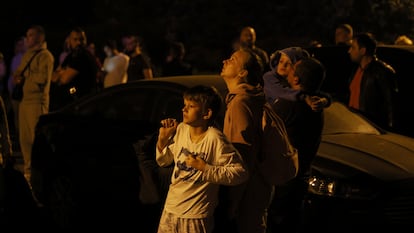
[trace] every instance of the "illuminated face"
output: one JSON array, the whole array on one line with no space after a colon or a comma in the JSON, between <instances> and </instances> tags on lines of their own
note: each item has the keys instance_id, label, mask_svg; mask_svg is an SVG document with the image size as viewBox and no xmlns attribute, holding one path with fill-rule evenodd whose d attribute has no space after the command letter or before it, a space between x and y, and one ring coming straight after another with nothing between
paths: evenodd
<instances>
[{"instance_id":1,"label":"illuminated face","mask_svg":"<svg viewBox=\"0 0 414 233\"><path fill-rule=\"evenodd\" d=\"M335 31L335 40L336 44L345 43L345 44L349 42L352 38L352 35L345 30L346 29L341 28L337 28Z\"/></svg>"},{"instance_id":2,"label":"illuminated face","mask_svg":"<svg viewBox=\"0 0 414 233\"><path fill-rule=\"evenodd\" d=\"M243 51L239 50L235 52L234 52L230 58L223 61L223 67L221 72L221 76L226 79L233 78L237 77L244 68L245 63L246 64L248 57L248 53L247 53Z\"/></svg>"},{"instance_id":3,"label":"illuminated face","mask_svg":"<svg viewBox=\"0 0 414 233\"><path fill-rule=\"evenodd\" d=\"M29 29L26 34L25 42L27 47L28 48L32 48L36 46L39 42L40 39L38 33L33 29Z\"/></svg>"},{"instance_id":4,"label":"illuminated face","mask_svg":"<svg viewBox=\"0 0 414 233\"><path fill-rule=\"evenodd\" d=\"M348 52L350 56L350 59L354 62L359 63L361 60L364 54L365 49L364 48L360 48L356 40L354 40L351 45Z\"/></svg>"},{"instance_id":5,"label":"illuminated face","mask_svg":"<svg viewBox=\"0 0 414 233\"><path fill-rule=\"evenodd\" d=\"M192 126L198 126L201 124L199 123L203 121L203 115L204 113L201 104L200 104L196 102L185 98L184 101L184 107L182 108L183 116L183 122L188 124Z\"/></svg>"},{"instance_id":6,"label":"illuminated face","mask_svg":"<svg viewBox=\"0 0 414 233\"><path fill-rule=\"evenodd\" d=\"M251 47L255 44L256 40L256 34L254 29L249 27L250 28L247 28L243 29L240 35L240 42L242 46Z\"/></svg>"},{"instance_id":7,"label":"illuminated face","mask_svg":"<svg viewBox=\"0 0 414 233\"><path fill-rule=\"evenodd\" d=\"M295 89L299 89L300 88L299 83L299 78L296 73L295 71L297 66L302 62L300 61L299 61L294 64L296 65L291 66L291 68L288 74L287 79L288 82L291 87L291 88Z\"/></svg>"},{"instance_id":8,"label":"illuminated face","mask_svg":"<svg viewBox=\"0 0 414 233\"><path fill-rule=\"evenodd\" d=\"M138 43L135 38L131 37L128 37L124 39L125 52L126 51L128 52L126 53L131 53L135 51L138 45Z\"/></svg>"},{"instance_id":9,"label":"illuminated face","mask_svg":"<svg viewBox=\"0 0 414 233\"><path fill-rule=\"evenodd\" d=\"M282 53L281 54L277 67L277 74L278 74L283 77L287 77L289 74L293 69L293 65L290 59L286 54Z\"/></svg>"},{"instance_id":10,"label":"illuminated face","mask_svg":"<svg viewBox=\"0 0 414 233\"><path fill-rule=\"evenodd\" d=\"M77 32L73 31L70 33L69 40L69 44L71 49L75 49L82 45L85 45L86 41L85 40L86 37L84 33L82 32Z\"/></svg>"}]
</instances>

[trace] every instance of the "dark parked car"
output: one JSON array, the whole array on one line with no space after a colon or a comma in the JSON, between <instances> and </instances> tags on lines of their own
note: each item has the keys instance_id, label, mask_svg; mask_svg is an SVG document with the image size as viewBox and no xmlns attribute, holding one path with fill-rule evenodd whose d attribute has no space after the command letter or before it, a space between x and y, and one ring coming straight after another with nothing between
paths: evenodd
<instances>
[{"instance_id":1,"label":"dark parked car","mask_svg":"<svg viewBox=\"0 0 414 233\"><path fill-rule=\"evenodd\" d=\"M331 223L342 223L342 231L349 231L349 223L411 223L414 219L414 184L413 175L414 171L413 146L412 138L404 137L373 127L369 122L362 119L353 119L358 115L350 113L346 108L340 107L335 112L327 110L323 140L316 158L312 166L312 177L309 183L309 195L306 204L308 213L307 218L309 222L321 220ZM410 107L414 99L412 94L414 83L412 68L414 64L414 46L378 45L377 50L377 56L395 68L399 92L396 100L395 111L397 123L392 131L414 138L414 110ZM324 64L327 70L327 76L322 88L333 95L338 100L344 102L350 76L350 71L355 65L350 61L347 47L308 48L310 53ZM338 119L333 122L332 117ZM331 124L336 121L336 125Z\"/></svg>"},{"instance_id":2,"label":"dark parked car","mask_svg":"<svg viewBox=\"0 0 414 233\"><path fill-rule=\"evenodd\" d=\"M225 83L218 75L212 76L194 76L170 78L159 78L149 81L140 81L108 88L97 94L86 97L56 112L41 116L37 125L32 153L32 186L34 194L50 213L50 221L53 226L64 229L72 229L80 226L125 227L125 229L136 229L145 232L155 232L163 201L152 204L143 204L140 198L140 173L139 162L144 163L147 168L153 169L161 198L165 195L170 179L170 168L158 168L155 162L155 140L161 120L168 117L181 119L183 102L182 94L185 89L197 84L214 85L225 95Z\"/></svg>"},{"instance_id":3,"label":"dark parked car","mask_svg":"<svg viewBox=\"0 0 414 233\"><path fill-rule=\"evenodd\" d=\"M341 103L335 102L325 112L325 122L321 144L316 157L312 164L308 190L309 194L305 203L307 213L306 220L309 223L322 220L330 224L342 224L342 228L338 228L335 232L348 231L349 224L410 223L414 222L414 138L384 131L376 127L358 114L352 112Z\"/></svg>"},{"instance_id":4,"label":"dark parked car","mask_svg":"<svg viewBox=\"0 0 414 233\"><path fill-rule=\"evenodd\" d=\"M152 233L157 225L161 203L154 205L143 205L138 198L140 189L138 160L137 154L144 152L149 160L154 157L154 137L157 133L160 120L167 117L181 118L182 92L187 88L198 84L213 85L225 96L226 92L225 82L217 75L188 76L159 78L114 86L94 95L85 97L58 111L42 116L37 125L32 157L33 192L49 211L53 223L65 228L85 223L127 226L138 229L146 226ZM334 102L326 111L326 126L323 133L322 143L316 159L312 166L312 178L309 183L309 195L306 201L306 210L309 221L320 221L319 215L333 221L341 222L347 220L362 222L378 219L391 222L398 220L410 222L414 216L414 164L414 138L387 132L377 127L339 102ZM168 184L168 172L155 167L155 173L160 175L156 178L161 184L159 188L165 192ZM150 145L143 148L136 149L136 145ZM336 78L328 74L328 79Z\"/></svg>"}]
</instances>

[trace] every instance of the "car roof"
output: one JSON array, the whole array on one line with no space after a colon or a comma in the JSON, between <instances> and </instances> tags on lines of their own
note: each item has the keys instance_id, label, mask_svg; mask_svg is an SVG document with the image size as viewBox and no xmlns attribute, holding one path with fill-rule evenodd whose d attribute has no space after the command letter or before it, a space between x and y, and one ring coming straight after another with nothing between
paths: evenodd
<instances>
[{"instance_id":1,"label":"car roof","mask_svg":"<svg viewBox=\"0 0 414 233\"><path fill-rule=\"evenodd\" d=\"M180 76L158 77L151 79L146 79L136 80L129 82L108 87L96 93L91 93L80 98L71 103L54 112L70 112L80 103L85 102L85 100L91 100L103 93L115 93L120 91L120 90L133 88L146 86L153 86L157 85L164 86L169 86L174 89L182 91L186 89L197 85L214 86L224 98L228 91L227 87L223 79L220 75L216 74L205 74L201 75L186 75Z\"/></svg>"},{"instance_id":2,"label":"car roof","mask_svg":"<svg viewBox=\"0 0 414 233\"><path fill-rule=\"evenodd\" d=\"M180 85L189 88L193 86L198 85L213 86L218 89L218 90L223 97L225 96L227 92L227 88L225 83L223 79L220 75L216 74L205 74L203 75L194 75L178 76L162 77L156 78L149 80L139 80L129 83L131 84L135 82L136 83L149 82L149 83L154 82L168 82L170 83Z\"/></svg>"}]
</instances>

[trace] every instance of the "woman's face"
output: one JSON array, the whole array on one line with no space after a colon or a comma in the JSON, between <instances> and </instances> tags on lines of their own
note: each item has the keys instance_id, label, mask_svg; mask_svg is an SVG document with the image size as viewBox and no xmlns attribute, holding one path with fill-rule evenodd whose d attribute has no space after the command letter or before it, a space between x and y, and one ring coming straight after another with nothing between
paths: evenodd
<instances>
[{"instance_id":1,"label":"woman's face","mask_svg":"<svg viewBox=\"0 0 414 233\"><path fill-rule=\"evenodd\" d=\"M282 53L281 54L279 61L277 65L277 69L276 70L278 75L282 76L283 77L287 77L293 68L293 65L290 59L286 54Z\"/></svg>"},{"instance_id":2,"label":"woman's face","mask_svg":"<svg viewBox=\"0 0 414 233\"><path fill-rule=\"evenodd\" d=\"M240 72L244 70L244 64L245 66L247 59L248 61L248 54L241 50L237 50L239 51L234 52L230 58L223 61L223 67L221 72L221 76L224 78L229 78L227 79L235 78L239 77L240 73Z\"/></svg>"}]
</instances>

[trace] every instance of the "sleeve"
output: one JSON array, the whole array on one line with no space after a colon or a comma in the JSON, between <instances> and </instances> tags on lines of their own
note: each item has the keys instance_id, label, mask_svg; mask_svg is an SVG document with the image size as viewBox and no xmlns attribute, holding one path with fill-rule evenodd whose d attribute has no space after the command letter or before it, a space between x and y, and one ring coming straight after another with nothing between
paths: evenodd
<instances>
[{"instance_id":1,"label":"sleeve","mask_svg":"<svg viewBox=\"0 0 414 233\"><path fill-rule=\"evenodd\" d=\"M326 108L330 106L331 105L333 100L332 96L328 93L326 92L320 91L317 93L317 97L318 96L322 98L326 98L327 99L327 103L324 107Z\"/></svg>"},{"instance_id":2,"label":"sleeve","mask_svg":"<svg viewBox=\"0 0 414 233\"><path fill-rule=\"evenodd\" d=\"M268 103L272 104L274 103L276 99L281 98L287 99L293 101L297 100L298 97L301 91L292 89L291 88L282 84L282 83L273 71L268 71L270 72L265 73L263 77L264 85L264 92Z\"/></svg>"},{"instance_id":3,"label":"sleeve","mask_svg":"<svg viewBox=\"0 0 414 233\"><path fill-rule=\"evenodd\" d=\"M227 113L232 122L229 122L227 131L226 135L229 140L233 143L237 143L244 144L250 146L252 145L254 138L256 134L252 123L254 121L251 110L247 104L243 100L239 99L233 99L234 102L231 110L228 110Z\"/></svg>"},{"instance_id":4,"label":"sleeve","mask_svg":"<svg viewBox=\"0 0 414 233\"><path fill-rule=\"evenodd\" d=\"M142 65L143 69L151 69L151 61L149 57L147 55L143 54L142 59Z\"/></svg>"},{"instance_id":5,"label":"sleeve","mask_svg":"<svg viewBox=\"0 0 414 233\"><path fill-rule=\"evenodd\" d=\"M54 59L52 55L48 52L46 51L42 51L44 52L40 52L40 53L36 59L36 61L39 65L37 70L32 74L33 80L36 84L41 85L46 85L47 82L51 79L54 67Z\"/></svg>"},{"instance_id":6,"label":"sleeve","mask_svg":"<svg viewBox=\"0 0 414 233\"><path fill-rule=\"evenodd\" d=\"M249 175L248 171L243 161L241 156L234 147L231 143L224 141L219 145L215 151L215 156L219 157L216 165L206 164L206 167L203 173L203 179L209 182L224 185L236 185L240 184L244 182L248 179Z\"/></svg>"},{"instance_id":7,"label":"sleeve","mask_svg":"<svg viewBox=\"0 0 414 233\"><path fill-rule=\"evenodd\" d=\"M156 149L155 147L156 155L156 161L158 165L162 167L166 167L170 165L174 162L174 153L173 153L177 136L177 132L173 138L172 143L167 146L160 152L158 148L157 147L157 142L156 145ZM177 131L178 133L178 128Z\"/></svg>"},{"instance_id":8,"label":"sleeve","mask_svg":"<svg viewBox=\"0 0 414 233\"><path fill-rule=\"evenodd\" d=\"M383 97L385 102L383 106L386 106L387 116L387 126L391 129L394 125L394 107L395 101L394 99L398 90L395 73L391 68L385 67L382 75L378 75L378 85L380 88Z\"/></svg>"},{"instance_id":9,"label":"sleeve","mask_svg":"<svg viewBox=\"0 0 414 233\"><path fill-rule=\"evenodd\" d=\"M183 146L181 145L176 145L183 141L178 141L182 134L185 134L184 124L180 123L177 127L174 137L171 139L169 145L164 148L161 152L158 150L157 145L159 143L155 143L155 152L156 150L155 157L157 164L161 167L167 167L173 163L174 163L174 157L176 152L177 154L176 148L180 148Z\"/></svg>"},{"instance_id":10,"label":"sleeve","mask_svg":"<svg viewBox=\"0 0 414 233\"><path fill-rule=\"evenodd\" d=\"M156 150L156 161L158 165L162 167L166 167L172 164L174 160L174 156L171 149L169 147L172 145L165 147L161 153L158 149L157 147Z\"/></svg>"}]
</instances>

